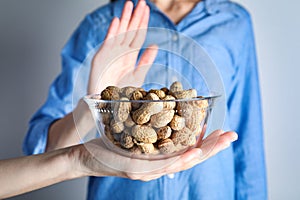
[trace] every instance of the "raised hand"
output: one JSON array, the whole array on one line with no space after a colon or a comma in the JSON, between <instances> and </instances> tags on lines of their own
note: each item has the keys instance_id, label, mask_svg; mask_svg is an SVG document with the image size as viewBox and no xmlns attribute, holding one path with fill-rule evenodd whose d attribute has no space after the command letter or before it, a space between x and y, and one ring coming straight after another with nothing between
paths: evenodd
<instances>
[{"instance_id":1,"label":"raised hand","mask_svg":"<svg viewBox=\"0 0 300 200\"><path fill-rule=\"evenodd\" d=\"M147 48L141 56L139 63L137 64L138 55L145 40L146 36L150 12L149 8L144 0L140 0L133 12L133 4L131 1L127 1L124 6L121 18L114 18L111 23L106 38L104 42L94 57L92 64L89 81L88 90L88 94L99 93L106 87L110 85L121 86L129 85L132 86L141 86L149 69L155 58L158 50L156 45L152 45Z\"/></svg>"}]
</instances>

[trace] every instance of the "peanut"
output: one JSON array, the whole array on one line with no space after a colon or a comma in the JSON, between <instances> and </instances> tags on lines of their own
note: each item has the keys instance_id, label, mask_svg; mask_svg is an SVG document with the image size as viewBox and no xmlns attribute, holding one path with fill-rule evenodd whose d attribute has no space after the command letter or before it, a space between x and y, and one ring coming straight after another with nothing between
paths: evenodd
<instances>
[{"instance_id":1,"label":"peanut","mask_svg":"<svg viewBox=\"0 0 300 200\"><path fill-rule=\"evenodd\" d=\"M140 144L138 145L142 152L146 154L153 154L155 152L155 148L153 144L151 143L143 143L145 144Z\"/></svg>"},{"instance_id":2,"label":"peanut","mask_svg":"<svg viewBox=\"0 0 300 200\"><path fill-rule=\"evenodd\" d=\"M124 129L125 128L123 122L118 122L114 120L111 120L110 126L113 133L117 133L117 134L121 133Z\"/></svg>"},{"instance_id":3,"label":"peanut","mask_svg":"<svg viewBox=\"0 0 300 200\"><path fill-rule=\"evenodd\" d=\"M136 123L141 125L146 123L150 120L151 116L160 112L163 110L163 102L151 102L147 103L144 103L138 110L134 111L132 117L133 119ZM158 96L152 93L150 93L145 97L147 98L151 98L154 100L159 100Z\"/></svg>"},{"instance_id":4,"label":"peanut","mask_svg":"<svg viewBox=\"0 0 300 200\"><path fill-rule=\"evenodd\" d=\"M193 134L192 134L188 137L189 138L181 143L181 144L185 146L191 146L195 145L197 140L196 141L196 136Z\"/></svg>"},{"instance_id":5,"label":"peanut","mask_svg":"<svg viewBox=\"0 0 300 200\"><path fill-rule=\"evenodd\" d=\"M188 119L190 120L186 120L186 127L190 129L191 131L196 132L194 131L199 131L200 128L201 130L201 123L204 118L206 113L200 112L202 111L198 108L194 108L193 112L192 110L192 116Z\"/></svg>"},{"instance_id":6,"label":"peanut","mask_svg":"<svg viewBox=\"0 0 300 200\"><path fill-rule=\"evenodd\" d=\"M181 144L185 144L185 143L189 138L192 134L191 130L187 129L189 128L184 127L184 128L178 131L176 131L172 134L171 138L174 144L176 145Z\"/></svg>"},{"instance_id":7,"label":"peanut","mask_svg":"<svg viewBox=\"0 0 300 200\"><path fill-rule=\"evenodd\" d=\"M160 112L151 116L150 123L153 127L158 128L164 127L165 126L169 123L170 123L174 116L175 111L173 110L164 110Z\"/></svg>"},{"instance_id":8,"label":"peanut","mask_svg":"<svg viewBox=\"0 0 300 200\"><path fill-rule=\"evenodd\" d=\"M125 126L129 128L135 125L135 123L132 119L131 115L129 115L127 119L124 123Z\"/></svg>"},{"instance_id":9,"label":"peanut","mask_svg":"<svg viewBox=\"0 0 300 200\"><path fill-rule=\"evenodd\" d=\"M186 119L186 126L192 131L196 134L200 132L202 128L200 124L205 117L206 113L206 109L208 106L208 104L206 100L200 101L196 100L198 101L185 102L181 102L177 104L178 114Z\"/></svg>"},{"instance_id":10,"label":"peanut","mask_svg":"<svg viewBox=\"0 0 300 200\"><path fill-rule=\"evenodd\" d=\"M175 147L175 146L172 140L170 139L163 139L165 140L161 140L158 144L158 148L161 153L166 154L172 153L176 150Z\"/></svg>"},{"instance_id":11,"label":"peanut","mask_svg":"<svg viewBox=\"0 0 300 200\"><path fill-rule=\"evenodd\" d=\"M157 90L153 89L148 92L150 93L154 93L155 94L161 99L165 98L166 95L164 91L162 90Z\"/></svg>"},{"instance_id":12,"label":"peanut","mask_svg":"<svg viewBox=\"0 0 300 200\"><path fill-rule=\"evenodd\" d=\"M106 100L116 100L120 99L120 94L119 96L120 89L117 87L110 86L108 87L104 90L101 93L101 99Z\"/></svg>"},{"instance_id":13,"label":"peanut","mask_svg":"<svg viewBox=\"0 0 300 200\"><path fill-rule=\"evenodd\" d=\"M144 98L146 100L160 100L160 99L156 94L152 93L148 93Z\"/></svg>"},{"instance_id":14,"label":"peanut","mask_svg":"<svg viewBox=\"0 0 300 200\"><path fill-rule=\"evenodd\" d=\"M170 123L170 127L174 130L180 130L185 127L185 118L181 117L178 115L174 115L174 116Z\"/></svg>"},{"instance_id":15,"label":"peanut","mask_svg":"<svg viewBox=\"0 0 300 200\"><path fill-rule=\"evenodd\" d=\"M113 111L114 119L119 122L123 122L126 121L130 113L131 109L131 103L129 102L122 102L125 101L129 101L129 99L125 97L122 97L120 102L115 103L114 108L114 113Z\"/></svg>"},{"instance_id":16,"label":"peanut","mask_svg":"<svg viewBox=\"0 0 300 200\"><path fill-rule=\"evenodd\" d=\"M138 91L142 93L141 94L143 95L144 98L148 93L142 88L137 88Z\"/></svg>"},{"instance_id":17,"label":"peanut","mask_svg":"<svg viewBox=\"0 0 300 200\"><path fill-rule=\"evenodd\" d=\"M138 90L136 90L133 92L131 97L130 100L141 100L145 97L144 96L142 91L137 89ZM132 108L136 110L137 109L140 107L141 103L137 102L132 102Z\"/></svg>"},{"instance_id":18,"label":"peanut","mask_svg":"<svg viewBox=\"0 0 300 200\"><path fill-rule=\"evenodd\" d=\"M121 89L121 94L122 96L127 98L130 99L132 95L132 94L137 88L136 87L128 86L129 87L125 87Z\"/></svg>"},{"instance_id":19,"label":"peanut","mask_svg":"<svg viewBox=\"0 0 300 200\"><path fill-rule=\"evenodd\" d=\"M175 92L182 91L183 89L183 87L181 83L177 81L173 83L170 87L170 92L174 93Z\"/></svg>"},{"instance_id":20,"label":"peanut","mask_svg":"<svg viewBox=\"0 0 300 200\"><path fill-rule=\"evenodd\" d=\"M106 89L116 91L118 93L122 92L121 91L121 89L119 87L115 86L110 86L106 87Z\"/></svg>"},{"instance_id":21,"label":"peanut","mask_svg":"<svg viewBox=\"0 0 300 200\"><path fill-rule=\"evenodd\" d=\"M178 102L176 108L177 108L177 112L178 114L186 119L190 120L190 119L192 116L193 110L194 108L190 103L186 102Z\"/></svg>"},{"instance_id":22,"label":"peanut","mask_svg":"<svg viewBox=\"0 0 300 200\"><path fill-rule=\"evenodd\" d=\"M143 99L144 96L141 90L135 90L132 94L130 99L133 100L139 100Z\"/></svg>"},{"instance_id":23,"label":"peanut","mask_svg":"<svg viewBox=\"0 0 300 200\"><path fill-rule=\"evenodd\" d=\"M164 126L166 127L162 127L157 130L157 132L158 140L162 139L166 139L170 137L172 132L171 128L168 126Z\"/></svg>"},{"instance_id":24,"label":"peanut","mask_svg":"<svg viewBox=\"0 0 300 200\"><path fill-rule=\"evenodd\" d=\"M197 96L197 91L194 89L188 89L190 90L177 91L172 93L176 99L187 99L196 98Z\"/></svg>"},{"instance_id":25,"label":"peanut","mask_svg":"<svg viewBox=\"0 0 300 200\"><path fill-rule=\"evenodd\" d=\"M208 106L208 104L207 100L202 100L204 101L192 101L191 104L195 106L193 106L192 116L186 121L186 125L191 131L195 132L196 136L200 132L202 128L202 124L201 123L206 116L206 110Z\"/></svg>"},{"instance_id":26,"label":"peanut","mask_svg":"<svg viewBox=\"0 0 300 200\"><path fill-rule=\"evenodd\" d=\"M165 154L169 154L183 149L196 144L198 135L201 132L203 124L209 104L208 100L198 101L200 100L178 101L174 101L177 99L189 99L197 97L197 92L195 89L183 90L183 85L179 82L174 82L169 88L153 89L148 92L141 88L131 87L117 88L119 87L109 86L98 95L93 96L94 99L113 100L121 100L110 104L100 102L95 106L99 113L102 122L105 126L104 131L106 136L112 143L121 148L125 149L134 154L154 154L158 153ZM151 100L151 102L133 102L136 100Z\"/></svg>"},{"instance_id":27,"label":"peanut","mask_svg":"<svg viewBox=\"0 0 300 200\"><path fill-rule=\"evenodd\" d=\"M155 143L157 140L157 135L154 129L149 126L143 125L137 125L132 128L132 135L138 142L149 143Z\"/></svg>"},{"instance_id":28,"label":"peanut","mask_svg":"<svg viewBox=\"0 0 300 200\"><path fill-rule=\"evenodd\" d=\"M169 93L169 89L166 87L164 87L159 90L161 90L167 95Z\"/></svg>"},{"instance_id":29,"label":"peanut","mask_svg":"<svg viewBox=\"0 0 300 200\"><path fill-rule=\"evenodd\" d=\"M163 100L167 100L163 102L163 109L174 109L176 106L175 97L172 96L172 95L168 95L164 98L163 99Z\"/></svg>"},{"instance_id":30,"label":"peanut","mask_svg":"<svg viewBox=\"0 0 300 200\"><path fill-rule=\"evenodd\" d=\"M134 145L133 139L128 130L125 129L121 136L120 141L121 146L127 149L129 149L133 147Z\"/></svg>"},{"instance_id":31,"label":"peanut","mask_svg":"<svg viewBox=\"0 0 300 200\"><path fill-rule=\"evenodd\" d=\"M200 109L205 111L209 106L208 100L207 99L203 99L203 100L196 101L192 101L193 106L195 106L199 108L200 108Z\"/></svg>"}]
</instances>

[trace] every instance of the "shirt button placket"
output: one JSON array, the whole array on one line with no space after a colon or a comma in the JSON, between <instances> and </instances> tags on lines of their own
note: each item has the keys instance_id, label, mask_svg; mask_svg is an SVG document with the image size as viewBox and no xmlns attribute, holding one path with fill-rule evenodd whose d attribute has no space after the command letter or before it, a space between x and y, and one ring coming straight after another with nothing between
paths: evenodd
<instances>
[{"instance_id":1,"label":"shirt button placket","mask_svg":"<svg viewBox=\"0 0 300 200\"><path fill-rule=\"evenodd\" d=\"M173 55L174 56L170 55L171 58L170 59L170 65L172 68L172 69L177 71L178 69L179 63L177 62L181 61L177 58L179 57L174 55L177 55L179 53L177 47L178 49L178 44L179 36L175 29L174 32L173 32L171 37L172 41L170 43L170 48L172 52ZM177 76L173 75L173 77L171 77L171 82L180 81ZM173 177L172 179L175 177L173 176L171 177Z\"/></svg>"},{"instance_id":2,"label":"shirt button placket","mask_svg":"<svg viewBox=\"0 0 300 200\"><path fill-rule=\"evenodd\" d=\"M179 38L178 34L176 33L174 33L172 37L172 41L175 42L177 42Z\"/></svg>"}]
</instances>

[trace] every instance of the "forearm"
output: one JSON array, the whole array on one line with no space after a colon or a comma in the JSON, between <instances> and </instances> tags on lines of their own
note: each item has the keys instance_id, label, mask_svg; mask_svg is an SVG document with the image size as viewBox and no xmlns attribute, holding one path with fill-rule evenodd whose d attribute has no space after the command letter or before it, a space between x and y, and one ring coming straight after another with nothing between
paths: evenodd
<instances>
[{"instance_id":1,"label":"forearm","mask_svg":"<svg viewBox=\"0 0 300 200\"><path fill-rule=\"evenodd\" d=\"M76 167L76 161L71 155L72 148L79 148L77 147L68 148L55 151L43 154L7 160L0 161L0 199L9 197L20 194L37 189L50 185L63 181L83 176L83 174L80 174Z\"/></svg>"},{"instance_id":2,"label":"forearm","mask_svg":"<svg viewBox=\"0 0 300 200\"><path fill-rule=\"evenodd\" d=\"M42 154L8 160L0 161L0 199L10 197L51 185L66 180L87 176L97 176L101 177L108 176L114 176L130 178L136 180L140 180L147 181L158 178L166 174L175 173L189 168L202 162L227 147L232 141L236 140L236 134L232 132L221 133L220 131L214 131L206 140L205 145L201 146L201 149L195 148L185 153L176 159L170 158L172 162L172 167L169 160L164 160L158 161L153 164L153 170L147 171L141 171L141 173L136 173L141 170L140 166L149 165L149 161L134 159L128 157L124 157L107 149L105 145L101 139L95 140L85 144L70 147ZM113 161L116 165L109 167L101 162L101 159L109 159L109 163ZM215 137L219 137L217 145L215 142Z\"/></svg>"},{"instance_id":3,"label":"forearm","mask_svg":"<svg viewBox=\"0 0 300 200\"><path fill-rule=\"evenodd\" d=\"M46 151L50 151L71 146L74 145L79 144L81 138L82 138L93 128L94 124L91 114L86 103L82 100L80 100L77 106L74 111L68 114L63 118L53 123L49 129L48 136Z\"/></svg>"}]
</instances>

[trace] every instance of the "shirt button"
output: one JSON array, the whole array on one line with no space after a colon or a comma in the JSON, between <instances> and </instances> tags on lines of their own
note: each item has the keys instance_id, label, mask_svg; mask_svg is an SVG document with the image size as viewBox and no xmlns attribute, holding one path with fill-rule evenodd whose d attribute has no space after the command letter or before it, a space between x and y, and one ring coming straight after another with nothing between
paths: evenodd
<instances>
[{"instance_id":1,"label":"shirt button","mask_svg":"<svg viewBox=\"0 0 300 200\"><path fill-rule=\"evenodd\" d=\"M174 173L172 174L167 174L168 178L170 179L174 179L175 175Z\"/></svg>"},{"instance_id":2,"label":"shirt button","mask_svg":"<svg viewBox=\"0 0 300 200\"><path fill-rule=\"evenodd\" d=\"M174 34L172 37L172 39L174 42L178 41L179 38L177 34Z\"/></svg>"}]
</instances>

